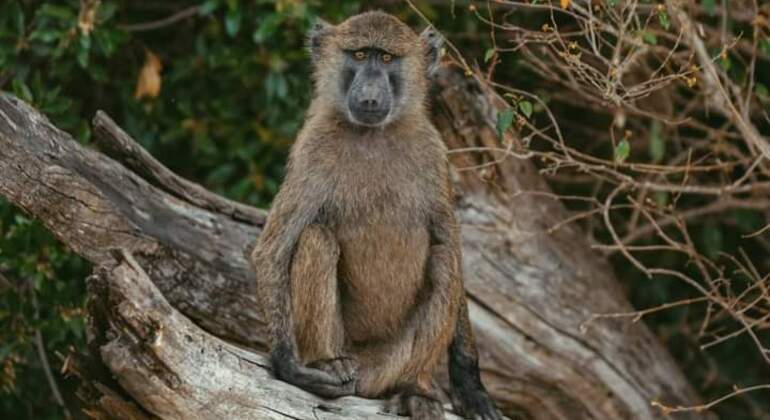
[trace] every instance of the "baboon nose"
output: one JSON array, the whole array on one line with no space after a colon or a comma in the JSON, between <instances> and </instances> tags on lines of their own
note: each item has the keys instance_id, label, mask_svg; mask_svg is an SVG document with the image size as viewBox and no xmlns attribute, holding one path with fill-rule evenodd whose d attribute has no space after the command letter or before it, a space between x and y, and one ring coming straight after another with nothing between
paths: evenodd
<instances>
[{"instance_id":1,"label":"baboon nose","mask_svg":"<svg viewBox=\"0 0 770 420\"><path fill-rule=\"evenodd\" d=\"M363 99L365 100L361 100L360 105L362 109L368 111L372 111L377 110L379 106L379 102L375 99Z\"/></svg>"}]
</instances>

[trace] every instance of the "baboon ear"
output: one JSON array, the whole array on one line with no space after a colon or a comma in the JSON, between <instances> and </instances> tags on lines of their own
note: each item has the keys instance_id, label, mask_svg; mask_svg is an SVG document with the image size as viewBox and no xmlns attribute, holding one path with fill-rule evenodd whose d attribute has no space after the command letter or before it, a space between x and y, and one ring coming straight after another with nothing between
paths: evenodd
<instances>
[{"instance_id":1,"label":"baboon ear","mask_svg":"<svg viewBox=\"0 0 770 420\"><path fill-rule=\"evenodd\" d=\"M444 41L443 36L437 32L434 28L429 26L421 33L420 37L426 48L426 64L427 76L431 77L435 74L439 67L442 56Z\"/></svg>"},{"instance_id":2,"label":"baboon ear","mask_svg":"<svg viewBox=\"0 0 770 420\"><path fill-rule=\"evenodd\" d=\"M308 46L312 60L316 62L320 56L321 51L324 39L331 33L334 26L319 17L315 19L315 20L308 34Z\"/></svg>"}]
</instances>

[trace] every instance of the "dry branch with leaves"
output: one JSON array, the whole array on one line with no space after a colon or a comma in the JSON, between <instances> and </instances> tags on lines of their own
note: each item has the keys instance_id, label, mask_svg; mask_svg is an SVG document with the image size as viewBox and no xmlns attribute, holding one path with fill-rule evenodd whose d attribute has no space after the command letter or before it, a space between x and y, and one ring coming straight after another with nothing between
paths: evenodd
<instances>
[{"instance_id":1,"label":"dry branch with leaves","mask_svg":"<svg viewBox=\"0 0 770 420\"><path fill-rule=\"evenodd\" d=\"M458 63L484 83L493 86L509 107L497 119L501 130L516 129L519 139L514 146L496 150L502 158L531 156L557 193L547 195L568 205L574 213L549 225L551 233L576 223L593 233L592 247L615 259L624 260L639 279L681 282L687 289L682 299L662 302L649 308L623 313L598 313L583 324L586 329L612 318L632 322L659 313L687 307L691 339L703 353L730 340L747 336L764 372L770 370L770 235L770 97L766 86L770 83L770 4L753 0L721 2L673 0L658 3L638 1L600 1L542 2L497 0L469 5L472 11L488 26L491 45L484 64L473 67L460 58ZM749 391L766 392L770 385L760 382L738 387L712 403L690 407L674 407L656 403L665 413L705 410ZM523 76L536 89L528 93L514 87ZM754 416L768 416L767 410L746 400ZM520 71L512 78L504 61L515 59Z\"/></svg>"}]
</instances>

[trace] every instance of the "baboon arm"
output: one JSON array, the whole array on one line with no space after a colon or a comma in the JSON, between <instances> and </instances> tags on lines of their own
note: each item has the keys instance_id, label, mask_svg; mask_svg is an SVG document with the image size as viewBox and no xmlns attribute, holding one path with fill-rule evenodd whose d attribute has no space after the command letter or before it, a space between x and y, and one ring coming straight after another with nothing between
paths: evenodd
<instances>
[{"instance_id":1,"label":"baboon arm","mask_svg":"<svg viewBox=\"0 0 770 420\"><path fill-rule=\"evenodd\" d=\"M443 354L451 339L455 326L455 322L458 312L458 304L462 296L463 290L459 266L460 259L458 234L452 209L448 205L434 215L430 224L431 244L426 271L426 285L420 297L420 303L410 318L411 325L406 329L404 339L409 341L412 348L412 356L424 359L425 366L432 366L434 361Z\"/></svg>"},{"instance_id":2,"label":"baboon arm","mask_svg":"<svg viewBox=\"0 0 770 420\"><path fill-rule=\"evenodd\" d=\"M294 327L291 308L290 281L289 274L291 259L302 231L313 221L318 211L318 201L310 197L311 192L290 171L274 201L265 226L251 257L257 276L258 292L266 318L270 320L269 335L273 351L279 349L291 353L287 356L296 356L296 343L293 335Z\"/></svg>"},{"instance_id":3,"label":"baboon arm","mask_svg":"<svg viewBox=\"0 0 770 420\"><path fill-rule=\"evenodd\" d=\"M290 266L293 254L304 229L314 221L323 202L322 192L305 177L298 177L290 170L274 202L262 235L251 257L257 275L258 291L266 316L270 321L268 329L271 348L271 359L275 376L280 379L293 384L318 395L331 398L352 394L353 390L340 379L322 370L303 366L299 359L295 334L291 297Z\"/></svg>"}]
</instances>

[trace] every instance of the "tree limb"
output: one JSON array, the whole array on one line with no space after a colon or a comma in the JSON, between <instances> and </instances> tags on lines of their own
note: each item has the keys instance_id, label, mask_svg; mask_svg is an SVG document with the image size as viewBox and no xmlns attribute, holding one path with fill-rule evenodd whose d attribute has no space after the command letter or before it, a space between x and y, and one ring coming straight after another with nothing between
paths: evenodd
<instances>
[{"instance_id":1,"label":"tree limb","mask_svg":"<svg viewBox=\"0 0 770 420\"><path fill-rule=\"evenodd\" d=\"M199 185L182 178L172 172L159 162L119 127L115 123L108 115L98 110L93 120L93 134L97 144L104 152L162 189L189 203L210 211L231 216L235 220L251 224L255 226L262 226L265 221L267 212L228 199L213 193Z\"/></svg>"},{"instance_id":2,"label":"tree limb","mask_svg":"<svg viewBox=\"0 0 770 420\"><path fill-rule=\"evenodd\" d=\"M118 252L116 264L99 268L89 280L89 318L105 317L97 321L110 326L103 333L104 341L99 344L100 356L122 387L148 412L160 418L181 419L240 419L244 420L289 419L390 419L394 417L382 414L382 402L351 397L330 401L322 399L283 382L273 379L268 358L225 342L203 331L173 308L165 299L136 260L128 252ZM458 418L448 413L447 419Z\"/></svg>"}]
</instances>

